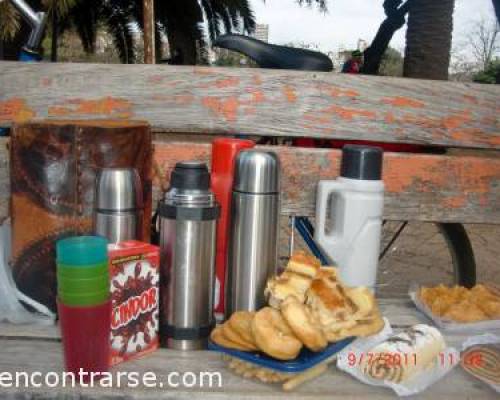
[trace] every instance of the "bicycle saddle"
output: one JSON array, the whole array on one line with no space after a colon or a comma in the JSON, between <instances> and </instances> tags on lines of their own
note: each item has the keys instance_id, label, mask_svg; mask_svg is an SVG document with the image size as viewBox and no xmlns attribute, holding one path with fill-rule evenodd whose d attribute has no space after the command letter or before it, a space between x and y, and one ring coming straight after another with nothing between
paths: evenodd
<instances>
[{"instance_id":1,"label":"bicycle saddle","mask_svg":"<svg viewBox=\"0 0 500 400\"><path fill-rule=\"evenodd\" d=\"M247 36L236 34L228 34L217 37L213 46L235 51L247 56L252 59L262 68L281 69L289 69L313 71L329 71L333 70L333 63L327 56L319 52L309 50L276 45L270 44Z\"/></svg>"}]
</instances>

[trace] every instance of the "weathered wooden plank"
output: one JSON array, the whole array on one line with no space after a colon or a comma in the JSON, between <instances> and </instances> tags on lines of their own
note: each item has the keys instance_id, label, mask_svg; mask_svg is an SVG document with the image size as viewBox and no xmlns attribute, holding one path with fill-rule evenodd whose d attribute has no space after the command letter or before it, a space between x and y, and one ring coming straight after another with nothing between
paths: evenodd
<instances>
[{"instance_id":1,"label":"weathered wooden plank","mask_svg":"<svg viewBox=\"0 0 500 400\"><path fill-rule=\"evenodd\" d=\"M163 382L163 387L147 388L141 383L138 387L88 388L76 388L64 387L48 388L45 384L37 388L2 388L1 398L17 398L22 391L23 399L53 397L96 399L104 397L111 399L185 399L212 398L216 399L235 398L242 399L281 398L285 396L278 385L270 385L240 378L229 371L218 354L206 351L200 352L184 352L162 349L149 356L137 361L122 364L114 368L114 372L136 372L141 376L147 372L153 372L156 376L157 382ZM14 374L18 371L47 373L62 371L62 349L57 328L51 327L52 333L47 336L48 328L28 326L15 326L0 323L0 371ZM388 390L365 385L359 382L332 366L327 372L312 382L306 383L294 392L286 394L286 398L309 399L381 399L394 398L394 393ZM441 398L445 399L478 398L485 399L496 398L494 392L456 367L449 375L417 397L424 399ZM424 321L423 317L407 299L380 300L380 307L383 313L397 330ZM195 374L199 383L203 379L204 387L168 387L168 374L175 371L181 374L187 372ZM465 338L463 335L445 334L447 344L459 347ZM209 387L208 375L201 376L200 372L219 373L219 376L212 375L215 386ZM221 386L217 385L220 378Z\"/></svg>"},{"instance_id":2,"label":"weathered wooden plank","mask_svg":"<svg viewBox=\"0 0 500 400\"><path fill-rule=\"evenodd\" d=\"M384 217L388 219L474 223L500 223L500 157L458 156L432 155L399 153L385 153L384 178L386 186ZM282 165L282 214L289 214L313 216L315 211L316 185L320 179L334 179L338 174L341 155L340 151L273 146L262 148L278 152ZM192 159L208 161L210 156L210 146L205 144L164 143L155 145L154 182L156 196L168 186L169 173L177 161Z\"/></svg>"},{"instance_id":3,"label":"weathered wooden plank","mask_svg":"<svg viewBox=\"0 0 500 400\"><path fill-rule=\"evenodd\" d=\"M423 154L385 153L384 178L386 185L386 194L384 215L385 219L474 223L500 223L500 157L428 155ZM278 152L282 165L282 214L314 216L316 186L319 179L334 179L339 172L340 152L336 150L309 149L276 146L262 148ZM191 143L156 143L154 159L154 205L168 185L169 173L177 161L195 159L209 161L211 145ZM0 211L7 214L9 198L8 171L5 167L0 172ZM0 139L0 165L8 166L8 155L6 151L6 139Z\"/></svg>"},{"instance_id":4,"label":"weathered wooden plank","mask_svg":"<svg viewBox=\"0 0 500 400\"><path fill-rule=\"evenodd\" d=\"M37 64L0 62L0 125L10 125L12 121L21 121L32 118L131 118L148 120L155 129L171 132L181 132L275 136L291 136L356 139L438 145L454 147L500 148L499 110L500 88L494 85L485 85L349 75L345 74L249 69L238 69L128 65L56 64Z\"/></svg>"},{"instance_id":5,"label":"weathered wooden plank","mask_svg":"<svg viewBox=\"0 0 500 400\"><path fill-rule=\"evenodd\" d=\"M41 387L2 388L0 397L10 399L38 399L42 398L89 399L185 399L189 400L204 399L292 399L330 400L335 399L394 399L394 393L387 389L365 385L332 366L320 377L299 387L295 392L283 393L279 385L267 384L241 378L228 370L218 354L211 352L185 352L160 350L145 358L120 365L113 369L115 386L118 372L121 372L123 386L110 388L89 388L61 386L50 388L43 384ZM21 371L29 373L40 372L44 376L49 372L62 372L62 351L61 344L36 341L0 340L0 368L3 373ZM456 368L440 381L415 398L424 399L496 399L496 393L460 368ZM141 384L137 387L125 387L125 372L135 372L141 380L146 372L154 373L159 386L160 381L164 387L148 388ZM204 382L203 387L172 387L168 385L168 375L172 372L179 372L171 381L176 384L185 372L192 376L186 382L193 383L193 373L197 382ZM217 373L221 375L213 375L213 387L209 387L207 373ZM55 380L51 375L50 383Z\"/></svg>"}]
</instances>

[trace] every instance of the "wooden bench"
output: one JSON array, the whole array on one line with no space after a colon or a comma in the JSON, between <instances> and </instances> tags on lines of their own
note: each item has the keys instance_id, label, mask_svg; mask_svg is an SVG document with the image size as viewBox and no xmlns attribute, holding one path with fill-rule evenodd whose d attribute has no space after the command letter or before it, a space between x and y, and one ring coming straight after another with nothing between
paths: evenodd
<instances>
[{"instance_id":1,"label":"wooden bench","mask_svg":"<svg viewBox=\"0 0 500 400\"><path fill-rule=\"evenodd\" d=\"M279 385L265 384L244 379L234 374L227 369L219 354L207 351L182 353L178 351L162 349L150 356L114 367L113 372L123 371L143 373L150 371L156 374L158 382L164 382L164 388L149 388L142 386L134 388L50 388L46 387L34 388L0 388L0 397L15 398L22 395L24 399L50 398L63 397L69 399L169 399L260 399L264 398L337 399L383 399L396 397L392 390L365 385L333 366L320 377L299 387L296 391L284 393ZM0 372L7 372L14 374L18 371L48 373L46 372L62 372L62 348L59 337L59 330L55 327L17 326L6 324L0 324ZM465 372L458 365L440 381L414 398L425 399L497 399L498 395L491 389ZM389 319L396 331L426 320L406 299L379 300L382 312ZM201 372L220 372L222 386L215 385L211 388L167 388L167 374L174 371L182 372L192 372L197 375ZM465 337L457 334L444 336L448 344L459 348Z\"/></svg>"},{"instance_id":2,"label":"wooden bench","mask_svg":"<svg viewBox=\"0 0 500 400\"><path fill-rule=\"evenodd\" d=\"M362 139L382 142L419 144L447 148L447 154L385 153L384 178L387 187L384 218L391 220L404 220L500 224L500 90L497 86L318 73L240 69L122 65L58 64L27 64L0 62L0 127L34 118L77 119L114 118L123 120L142 119L149 121L156 133L154 160L154 199L167 187L169 173L176 161L190 159L209 160L209 138L219 135L310 137L328 139ZM119 370L155 371L162 376L173 370L197 372L204 369L222 372L224 387L208 390L100 389L29 389L26 397L81 396L87 398L168 398L275 397L281 394L278 388L241 379L224 368L219 356L208 352L182 354L174 351L162 350L147 358L121 366ZM275 146L283 165L282 215L313 215L317 180L336 178L339 168L340 152L336 150L298 148ZM61 371L61 349L55 329L1 325L0 330L0 371ZM363 385L332 367L325 375L287 396L305 398L382 398L395 396L390 391ZM493 391L457 368L443 380L422 394L420 398L497 398ZM406 299L381 300L382 310L398 330L423 320ZM8 214L9 191L7 139L0 139L0 219ZM2 389L1 393L16 397L23 389ZM446 339L452 344L459 344L464 337L450 336Z\"/></svg>"}]
</instances>

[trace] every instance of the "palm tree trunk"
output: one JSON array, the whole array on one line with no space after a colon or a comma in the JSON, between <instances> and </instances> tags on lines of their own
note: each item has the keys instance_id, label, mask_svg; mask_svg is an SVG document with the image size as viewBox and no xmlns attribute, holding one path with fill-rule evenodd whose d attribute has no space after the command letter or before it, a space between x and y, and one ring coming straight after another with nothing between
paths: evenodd
<instances>
[{"instance_id":1,"label":"palm tree trunk","mask_svg":"<svg viewBox=\"0 0 500 400\"><path fill-rule=\"evenodd\" d=\"M52 16L51 37L51 62L57 62L58 60L58 34L59 36L58 19L57 13L55 10L52 12Z\"/></svg>"},{"instance_id":2,"label":"palm tree trunk","mask_svg":"<svg viewBox=\"0 0 500 400\"><path fill-rule=\"evenodd\" d=\"M197 54L196 41L189 32L186 32L187 28L179 27L179 29L169 29L167 36L169 44L171 59L174 60L173 64L184 65L196 65L197 61Z\"/></svg>"},{"instance_id":3,"label":"palm tree trunk","mask_svg":"<svg viewBox=\"0 0 500 400\"><path fill-rule=\"evenodd\" d=\"M455 0L417 0L411 4L409 13L404 67L404 76L415 78L444 80L448 80L448 71L450 59L451 45L453 25L453 13Z\"/></svg>"}]
</instances>

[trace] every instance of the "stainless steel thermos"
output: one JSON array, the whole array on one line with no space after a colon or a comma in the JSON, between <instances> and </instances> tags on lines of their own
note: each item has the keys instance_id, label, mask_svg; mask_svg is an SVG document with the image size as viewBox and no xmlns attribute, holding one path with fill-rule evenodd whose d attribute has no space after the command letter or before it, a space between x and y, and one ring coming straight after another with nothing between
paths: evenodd
<instances>
[{"instance_id":1,"label":"stainless steel thermos","mask_svg":"<svg viewBox=\"0 0 500 400\"><path fill-rule=\"evenodd\" d=\"M220 208L210 188L210 176L207 166L202 162L191 161L177 163L171 175L170 187L159 205L162 283L161 298L161 330L162 342L170 348L185 350L205 349L210 331L214 324L213 309L214 284L215 278L216 223L220 213Z\"/></svg>"},{"instance_id":2,"label":"stainless steel thermos","mask_svg":"<svg viewBox=\"0 0 500 400\"><path fill-rule=\"evenodd\" d=\"M94 234L106 237L110 243L117 243L126 240L140 239L142 237L143 225L143 198L141 181L138 172L132 168L103 168L98 173L96 181L95 201L94 210Z\"/></svg>"},{"instance_id":3,"label":"stainless steel thermos","mask_svg":"<svg viewBox=\"0 0 500 400\"><path fill-rule=\"evenodd\" d=\"M240 152L236 160L232 199L232 216L230 226L230 242L229 249L226 315L230 316L233 311L246 310L251 311L256 310L265 305L264 290L268 278L276 272L277 265L278 245L280 167L278 157L273 153L255 150L245 150Z\"/></svg>"}]
</instances>

